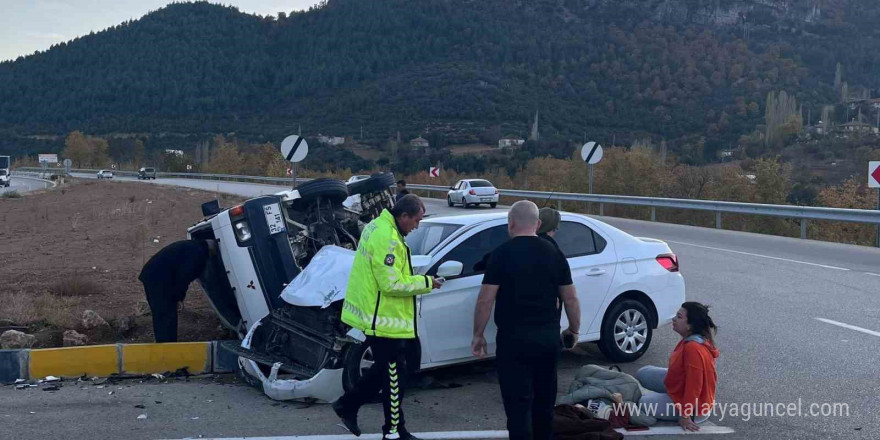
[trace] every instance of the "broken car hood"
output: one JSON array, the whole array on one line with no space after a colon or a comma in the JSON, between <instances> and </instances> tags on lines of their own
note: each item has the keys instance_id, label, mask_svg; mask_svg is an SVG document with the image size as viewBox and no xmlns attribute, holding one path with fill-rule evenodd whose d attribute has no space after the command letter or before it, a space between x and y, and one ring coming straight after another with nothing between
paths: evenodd
<instances>
[{"instance_id":1,"label":"broken car hood","mask_svg":"<svg viewBox=\"0 0 880 440\"><path fill-rule=\"evenodd\" d=\"M318 307L325 308L334 302L344 299L348 281L355 255L354 251L335 246L324 246L312 259L304 270L282 290L281 298L286 302L295 306Z\"/></svg>"}]
</instances>

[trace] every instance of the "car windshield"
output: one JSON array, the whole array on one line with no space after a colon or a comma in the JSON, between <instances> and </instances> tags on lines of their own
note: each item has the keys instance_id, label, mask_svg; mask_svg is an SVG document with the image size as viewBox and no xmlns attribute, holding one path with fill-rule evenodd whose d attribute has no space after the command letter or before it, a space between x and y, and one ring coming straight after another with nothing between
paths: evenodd
<instances>
[{"instance_id":1,"label":"car windshield","mask_svg":"<svg viewBox=\"0 0 880 440\"><path fill-rule=\"evenodd\" d=\"M493 185L489 182L485 180L472 180L474 181L470 181L470 185L472 188L485 187L493 187Z\"/></svg>"},{"instance_id":2,"label":"car windshield","mask_svg":"<svg viewBox=\"0 0 880 440\"><path fill-rule=\"evenodd\" d=\"M434 223L422 222L418 228L414 230L406 237L406 241L413 255L426 255L434 249L440 243L461 227L461 225L453 224Z\"/></svg>"},{"instance_id":3,"label":"car windshield","mask_svg":"<svg viewBox=\"0 0 880 440\"><path fill-rule=\"evenodd\" d=\"M0 170L0 176L5 176L7 174L6 170Z\"/></svg>"}]
</instances>

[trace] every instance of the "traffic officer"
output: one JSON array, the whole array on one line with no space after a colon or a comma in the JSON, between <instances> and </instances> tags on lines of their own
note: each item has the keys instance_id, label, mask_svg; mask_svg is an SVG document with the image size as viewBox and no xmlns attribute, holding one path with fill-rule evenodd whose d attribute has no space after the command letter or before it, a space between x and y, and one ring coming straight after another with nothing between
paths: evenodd
<instances>
[{"instance_id":1,"label":"traffic officer","mask_svg":"<svg viewBox=\"0 0 880 440\"><path fill-rule=\"evenodd\" d=\"M151 257L144 266L138 278L143 283L146 296L152 314L155 342L177 342L178 310L178 303L184 300L190 283L202 274L209 258L217 253L217 243L213 240L183 240L169 244Z\"/></svg>"},{"instance_id":2,"label":"traffic officer","mask_svg":"<svg viewBox=\"0 0 880 440\"><path fill-rule=\"evenodd\" d=\"M404 195L390 210L386 210L364 228L356 253L343 306L342 321L354 328L363 331L367 338L365 343L372 349L374 364L349 391L331 406L352 433L359 436L361 432L357 422L357 414L361 406L370 401L382 390L385 423L383 427L383 439L416 439L406 430L402 407L403 379L409 369L416 369L417 365L406 365L406 355L418 349L417 314L416 296L428 293L442 286L442 279L423 275L413 275L409 249L404 239L408 233L417 228L425 210L424 204L417 195Z\"/></svg>"}]
</instances>

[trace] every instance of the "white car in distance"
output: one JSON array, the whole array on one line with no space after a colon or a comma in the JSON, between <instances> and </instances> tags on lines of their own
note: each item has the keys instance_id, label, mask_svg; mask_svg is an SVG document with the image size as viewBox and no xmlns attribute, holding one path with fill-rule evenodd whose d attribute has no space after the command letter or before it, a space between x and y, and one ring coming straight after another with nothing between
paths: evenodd
<instances>
[{"instance_id":1,"label":"white car in distance","mask_svg":"<svg viewBox=\"0 0 880 440\"><path fill-rule=\"evenodd\" d=\"M101 180L104 179L112 179L113 175L112 171L108 170L99 170L97 174L97 179Z\"/></svg>"},{"instance_id":2,"label":"white car in distance","mask_svg":"<svg viewBox=\"0 0 880 440\"><path fill-rule=\"evenodd\" d=\"M463 179L452 186L448 192L447 201L449 208L459 203L465 208L482 204L488 204L491 208L496 208L499 198L499 193L492 183L483 179Z\"/></svg>"}]
</instances>

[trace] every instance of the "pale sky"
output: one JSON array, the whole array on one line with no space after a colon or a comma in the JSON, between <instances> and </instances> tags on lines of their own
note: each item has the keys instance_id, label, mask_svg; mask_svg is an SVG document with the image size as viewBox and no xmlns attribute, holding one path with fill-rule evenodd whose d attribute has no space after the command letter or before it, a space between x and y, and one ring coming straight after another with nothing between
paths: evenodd
<instances>
[{"instance_id":1,"label":"pale sky","mask_svg":"<svg viewBox=\"0 0 880 440\"><path fill-rule=\"evenodd\" d=\"M0 62L47 49L52 45L86 35L93 31L97 32L131 19L138 19L151 11L160 9L173 0L0 0ZM275 15L279 12L289 13L296 10L304 10L318 3L318 0L211 0L211 3L219 3L236 7L243 12L261 15Z\"/></svg>"}]
</instances>

